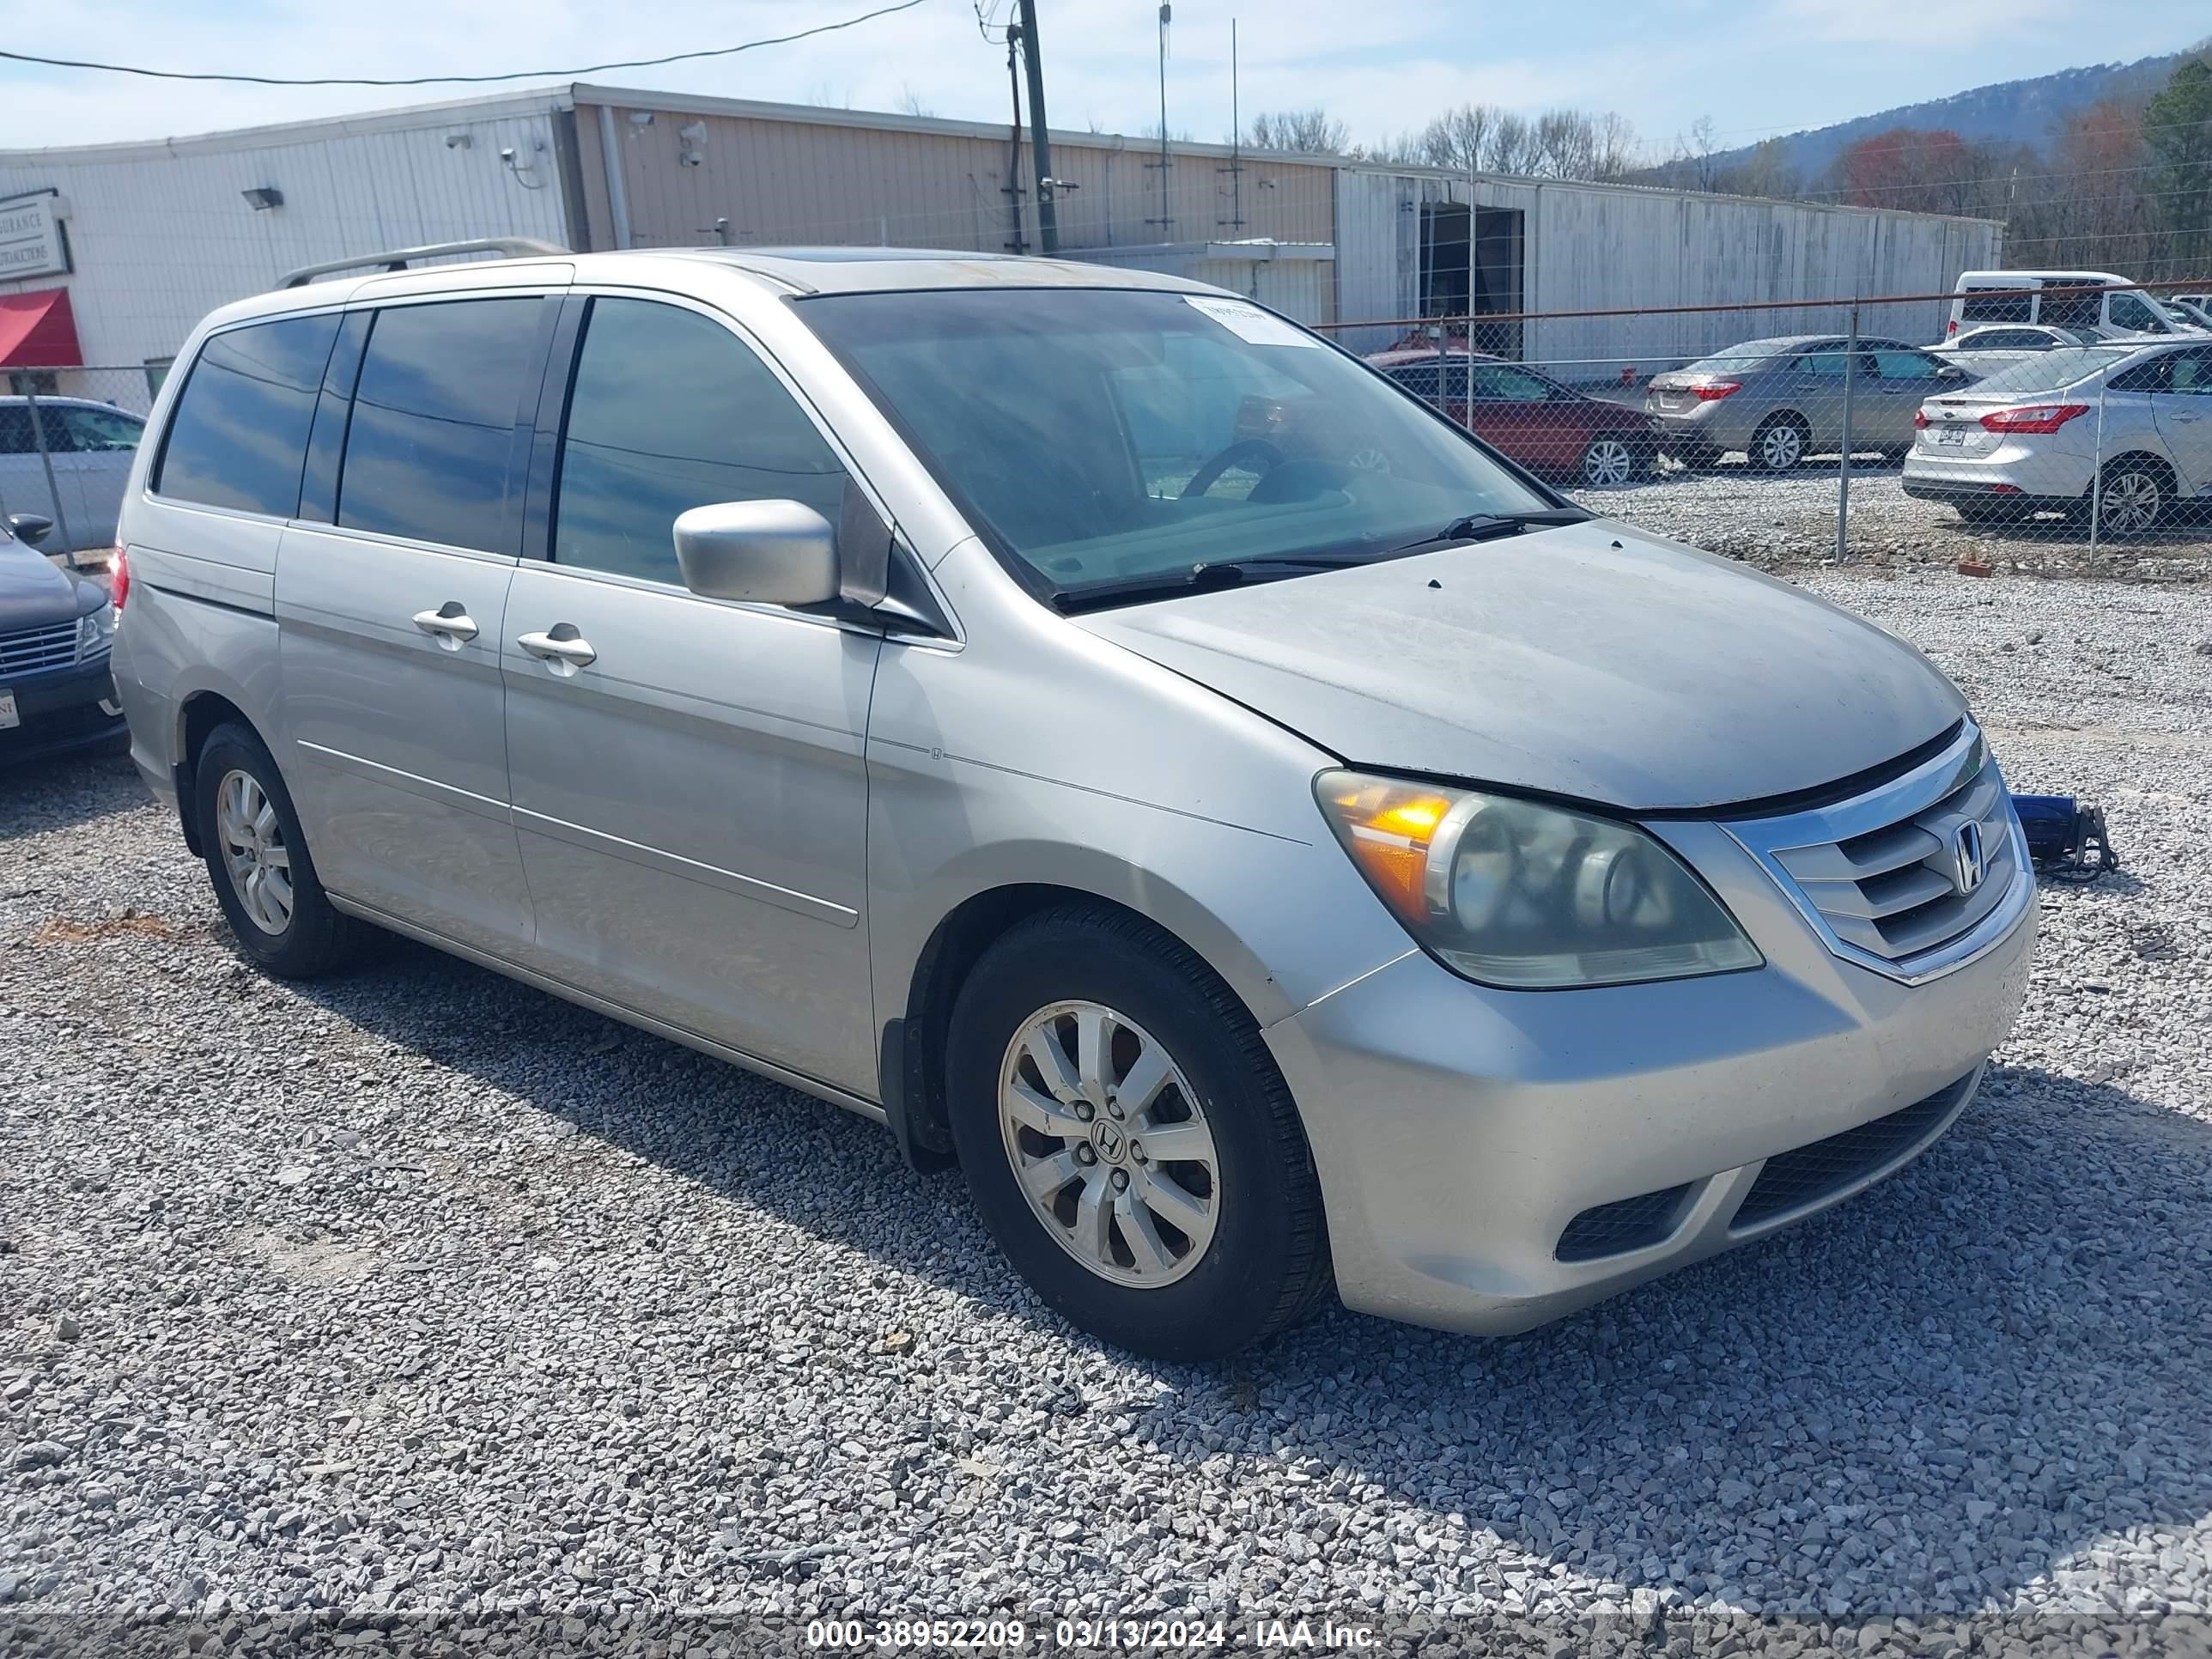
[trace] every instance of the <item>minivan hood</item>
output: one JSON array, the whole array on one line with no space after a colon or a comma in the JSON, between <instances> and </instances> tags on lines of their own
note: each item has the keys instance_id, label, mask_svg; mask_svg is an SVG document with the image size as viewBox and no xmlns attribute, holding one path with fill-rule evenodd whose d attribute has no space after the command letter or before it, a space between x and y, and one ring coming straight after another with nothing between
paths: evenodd
<instances>
[{"instance_id":1,"label":"minivan hood","mask_svg":"<svg viewBox=\"0 0 2212 1659\"><path fill-rule=\"evenodd\" d=\"M1636 811L1698 809L1796 793L1881 764L1942 734L1966 712L1962 696L1924 656L1872 624L1780 580L1612 521L1595 521L1384 562L1079 616L1074 623L1263 714L1351 763L1559 794Z\"/></svg>"},{"instance_id":2,"label":"minivan hood","mask_svg":"<svg viewBox=\"0 0 2212 1659\"><path fill-rule=\"evenodd\" d=\"M69 621L98 605L86 602L83 591L90 586L60 568L40 553L13 538L0 542L0 634Z\"/></svg>"}]
</instances>

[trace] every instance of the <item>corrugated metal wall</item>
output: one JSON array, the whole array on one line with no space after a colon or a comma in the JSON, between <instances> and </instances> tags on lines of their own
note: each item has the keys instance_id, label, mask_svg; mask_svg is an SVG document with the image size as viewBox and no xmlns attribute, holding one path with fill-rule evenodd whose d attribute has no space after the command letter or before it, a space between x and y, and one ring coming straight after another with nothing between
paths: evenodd
<instances>
[{"instance_id":1,"label":"corrugated metal wall","mask_svg":"<svg viewBox=\"0 0 2212 1659\"><path fill-rule=\"evenodd\" d=\"M734 114L708 100L604 92L578 88L577 127L592 247L616 245L601 163L597 94L613 110L633 246L712 246L721 218L732 245L876 244L999 252L1013 240L1007 188L1012 155L1007 130L976 125L870 116L864 126L829 110ZM1332 168L1322 164L1243 159L1237 174L1227 150L1213 146L1175 146L1164 199L1158 149L1130 139L1055 133L1053 142L1054 175L1076 186L1056 198L1061 250L1259 237L1320 243L1332 240ZM1025 251L1039 248L1027 149L1018 165Z\"/></svg>"},{"instance_id":2,"label":"corrugated metal wall","mask_svg":"<svg viewBox=\"0 0 2212 1659\"><path fill-rule=\"evenodd\" d=\"M214 307L270 287L285 270L382 248L492 235L525 235L564 243L568 236L555 155L551 96L467 110L410 112L406 121L386 117L305 126L288 141L279 129L264 134L66 151L0 153L0 195L54 187L66 198L74 275L0 283L0 292L69 286L84 356L90 364L135 364L173 355L193 326ZM240 192L265 185L282 191L283 206L256 212ZM512 172L499 159L502 148L514 148L522 167ZM465 135L466 145L447 145L449 135Z\"/></svg>"},{"instance_id":3,"label":"corrugated metal wall","mask_svg":"<svg viewBox=\"0 0 2212 1659\"><path fill-rule=\"evenodd\" d=\"M1960 271L1998 264L2002 228L1996 222L1613 186L1480 178L1474 197L1480 207L1518 210L1526 216L1524 306L1534 312L1714 304L1948 290ZM1348 169L1340 176L1339 287L1341 318L1406 317L1417 313L1419 203L1468 200L1467 180L1444 176ZM1553 319L1527 325L1522 355L1530 361L1615 360L1648 369L1751 337L1841 328L1843 311L1796 312L1748 308L1720 313ZM1922 342L1941 338L1946 309L1940 301L1865 309L1862 331ZM1350 330L1341 337L1355 349L1379 349L1397 331Z\"/></svg>"}]
</instances>

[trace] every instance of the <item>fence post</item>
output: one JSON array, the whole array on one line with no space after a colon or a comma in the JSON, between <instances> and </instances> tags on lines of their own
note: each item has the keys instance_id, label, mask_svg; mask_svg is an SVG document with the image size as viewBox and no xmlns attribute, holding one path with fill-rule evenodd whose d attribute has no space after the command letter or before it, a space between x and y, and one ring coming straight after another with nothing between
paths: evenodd
<instances>
[{"instance_id":1,"label":"fence post","mask_svg":"<svg viewBox=\"0 0 2212 1659\"><path fill-rule=\"evenodd\" d=\"M2093 474L2090 493L2090 532L2089 550L2093 556L2099 551L2101 514L2101 483L2106 415L2106 392L2111 365L2108 362L2100 380L2096 423L2093 450Z\"/></svg>"},{"instance_id":2,"label":"fence post","mask_svg":"<svg viewBox=\"0 0 2212 1659\"><path fill-rule=\"evenodd\" d=\"M1852 417L1859 326L1859 306L1855 301L1850 309L1841 428L1841 452L1839 467L1839 489L1835 543L1835 558L1839 566L1846 556L1847 529L1853 435Z\"/></svg>"},{"instance_id":3,"label":"fence post","mask_svg":"<svg viewBox=\"0 0 2212 1659\"><path fill-rule=\"evenodd\" d=\"M61 532L62 550L74 562L74 539L71 535L52 463L36 394L27 387L25 394L37 449L40 454L56 523Z\"/></svg>"}]
</instances>

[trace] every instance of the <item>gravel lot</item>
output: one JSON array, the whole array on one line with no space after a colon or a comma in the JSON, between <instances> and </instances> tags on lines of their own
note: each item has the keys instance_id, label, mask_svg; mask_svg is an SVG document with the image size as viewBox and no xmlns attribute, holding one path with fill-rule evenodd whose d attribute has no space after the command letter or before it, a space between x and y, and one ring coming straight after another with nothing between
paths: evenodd
<instances>
[{"instance_id":1,"label":"gravel lot","mask_svg":"<svg viewBox=\"0 0 2212 1659\"><path fill-rule=\"evenodd\" d=\"M950 1180L912 1175L868 1123L472 969L395 941L377 966L315 988L270 983L234 958L200 872L122 760L58 764L0 781L0 1653L743 1652L809 1614L1189 1615L1355 1619L1486 1651L2205 1652L2212 1641L2212 592L1896 570L1809 580L1926 647L1974 696L2014 783L2104 800L2128 869L2087 887L2046 886L2039 984L1979 1104L1917 1165L1837 1213L1519 1340L1481 1342L1335 1314L1222 1371L1136 1363L1073 1335L1012 1279Z\"/></svg>"},{"instance_id":2,"label":"gravel lot","mask_svg":"<svg viewBox=\"0 0 2212 1659\"><path fill-rule=\"evenodd\" d=\"M2193 503L2168 527L2091 550L2083 531L2051 514L2011 526L1968 526L1951 507L1905 495L1899 468L1864 457L1855 464L1850 481L1850 559L1891 568L1924 564L1949 566L1968 552L2009 572L2049 576L2090 576L2159 582L2212 580L2212 506ZM1735 458L1705 473L1684 473L1667 462L1651 480L1622 489L1571 492L1585 505L1666 535L1771 568L1833 558L1839 472L1832 458L1812 461L1786 476L1756 473Z\"/></svg>"}]
</instances>

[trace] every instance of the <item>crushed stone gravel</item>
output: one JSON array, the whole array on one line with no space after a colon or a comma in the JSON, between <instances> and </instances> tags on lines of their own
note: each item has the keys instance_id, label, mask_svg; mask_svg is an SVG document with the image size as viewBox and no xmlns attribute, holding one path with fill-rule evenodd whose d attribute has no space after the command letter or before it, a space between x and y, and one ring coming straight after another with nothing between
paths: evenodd
<instances>
[{"instance_id":1,"label":"crushed stone gravel","mask_svg":"<svg viewBox=\"0 0 2212 1659\"><path fill-rule=\"evenodd\" d=\"M2092 549L2084 529L2049 514L2012 526L1968 526L1951 507L1905 495L1899 467L1867 459L1853 468L1845 561L1875 567L1952 566L1968 555L2013 574L2164 583L2212 581L2212 502L2183 502L2162 525L2140 536L2102 539ZM1686 472L1663 462L1652 477L1626 487L1570 491L1581 504L1665 536L1771 569L1819 565L1834 559L1840 476L1833 459L1820 459L1784 475L1764 474L1734 459L1704 472Z\"/></svg>"},{"instance_id":2,"label":"crushed stone gravel","mask_svg":"<svg viewBox=\"0 0 2212 1659\"><path fill-rule=\"evenodd\" d=\"M775 1638L801 1652L810 1617L951 1617L1219 1619L1245 1644L1261 1619L1334 1616L1441 1652L2204 1653L2212 1640L2212 591L1905 569L1811 572L1808 584L1915 641L1970 691L2013 785L2101 799L2127 868L2086 887L2045 885L2037 981L1984 1096L1948 1138L1899 1176L1819 1220L1514 1340L1472 1340L1335 1313L1221 1370L1160 1366L1103 1350L1051 1317L1000 1261L953 1180L911 1174L866 1121L398 940L348 977L292 988L242 965L198 867L122 760L74 761L0 779L0 1653L744 1653Z\"/></svg>"}]
</instances>

